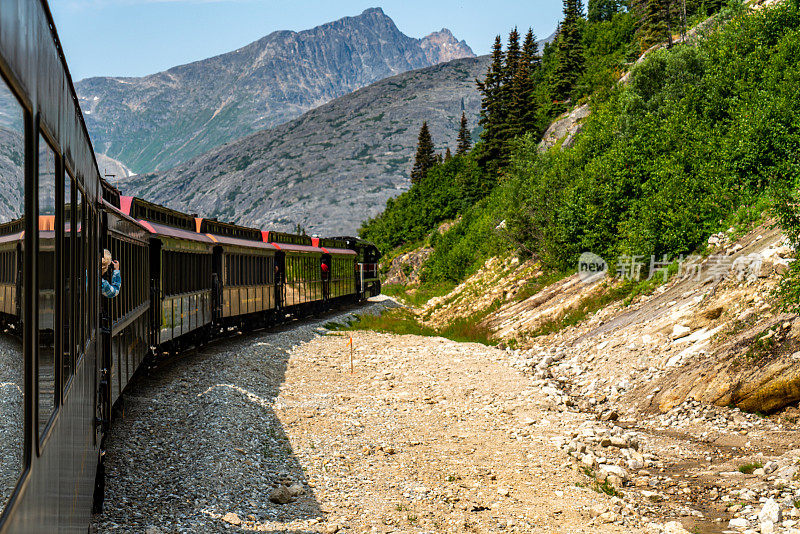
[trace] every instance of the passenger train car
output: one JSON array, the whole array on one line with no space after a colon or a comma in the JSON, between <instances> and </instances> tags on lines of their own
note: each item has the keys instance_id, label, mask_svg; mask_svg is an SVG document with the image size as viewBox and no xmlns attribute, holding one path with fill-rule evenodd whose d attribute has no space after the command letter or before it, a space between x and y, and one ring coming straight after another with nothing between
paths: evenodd
<instances>
[{"instance_id":1,"label":"passenger train car","mask_svg":"<svg viewBox=\"0 0 800 534\"><path fill-rule=\"evenodd\" d=\"M102 504L104 473L102 464L104 437L112 420L112 409L136 373L152 361L224 334L272 325L380 294L375 246L353 237L319 238L244 227L169 209L138 198L125 196L100 178L92 147L48 6L44 0L1 0L0 5L0 533L86 532L92 508ZM105 247L120 262L124 280L119 295L112 299L102 298L99 259Z\"/></svg>"}]
</instances>

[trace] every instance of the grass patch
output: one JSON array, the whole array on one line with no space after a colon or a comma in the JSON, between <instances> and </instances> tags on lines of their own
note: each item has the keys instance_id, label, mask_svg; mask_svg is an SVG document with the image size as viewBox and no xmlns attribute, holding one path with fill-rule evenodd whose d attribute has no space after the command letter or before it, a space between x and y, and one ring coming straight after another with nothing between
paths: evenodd
<instances>
[{"instance_id":1,"label":"grass patch","mask_svg":"<svg viewBox=\"0 0 800 534\"><path fill-rule=\"evenodd\" d=\"M739 466L738 470L744 474L752 474L755 470L763 467L763 464L760 462L752 462Z\"/></svg>"},{"instance_id":2,"label":"grass patch","mask_svg":"<svg viewBox=\"0 0 800 534\"><path fill-rule=\"evenodd\" d=\"M460 319L442 328L434 328L421 324L415 315L408 310L400 308L386 311L380 315L357 315L346 324L328 323L324 327L330 330L350 331L359 330L365 330L403 335L435 336L442 337L458 342L474 342L492 346L497 343L489 338L491 333L487 327L478 324L474 317Z\"/></svg>"},{"instance_id":3,"label":"grass patch","mask_svg":"<svg viewBox=\"0 0 800 534\"><path fill-rule=\"evenodd\" d=\"M400 300L404 303L414 307L419 307L425 304L432 298L446 295L455 287L455 283L441 283L439 284L425 286L417 288L409 288L401 284L388 284L381 287L382 293Z\"/></svg>"},{"instance_id":4,"label":"grass patch","mask_svg":"<svg viewBox=\"0 0 800 534\"><path fill-rule=\"evenodd\" d=\"M771 353L777 344L776 333L774 330L776 327L774 326L763 331L756 335L746 353L745 354L745 358L749 361L757 361Z\"/></svg>"},{"instance_id":5,"label":"grass patch","mask_svg":"<svg viewBox=\"0 0 800 534\"><path fill-rule=\"evenodd\" d=\"M603 493L610 496L622 497L623 494L617 490L614 486L607 481L599 482L594 472L591 468L585 466L581 466L581 469L584 475L591 479L591 488L598 493ZM580 483L576 483L577 487Z\"/></svg>"},{"instance_id":6,"label":"grass patch","mask_svg":"<svg viewBox=\"0 0 800 534\"><path fill-rule=\"evenodd\" d=\"M621 300L629 295L629 292L625 286L617 286L619 287L609 288L600 294L589 296L583 299L573 308L566 311L554 318L547 321L542 324L530 334L532 338L557 332L570 326L573 326L583 321L587 316L612 303Z\"/></svg>"},{"instance_id":7,"label":"grass patch","mask_svg":"<svg viewBox=\"0 0 800 534\"><path fill-rule=\"evenodd\" d=\"M514 301L519 302L525 300L538 293L546 287L572 274L569 272L551 271L528 280L518 293L514 295Z\"/></svg>"}]
</instances>

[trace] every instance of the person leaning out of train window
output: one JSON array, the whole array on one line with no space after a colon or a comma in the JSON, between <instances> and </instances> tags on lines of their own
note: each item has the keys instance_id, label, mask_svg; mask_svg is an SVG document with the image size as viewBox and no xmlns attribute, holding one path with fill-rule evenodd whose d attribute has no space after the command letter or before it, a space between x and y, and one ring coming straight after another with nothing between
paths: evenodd
<instances>
[{"instance_id":1,"label":"person leaning out of train window","mask_svg":"<svg viewBox=\"0 0 800 534\"><path fill-rule=\"evenodd\" d=\"M111 252L105 248L101 261L102 273L104 276L112 264L114 268L111 278L111 283L103 277L102 279L101 289L103 296L107 298L115 298L119 293L121 285L121 276L118 261L112 259Z\"/></svg>"}]
</instances>

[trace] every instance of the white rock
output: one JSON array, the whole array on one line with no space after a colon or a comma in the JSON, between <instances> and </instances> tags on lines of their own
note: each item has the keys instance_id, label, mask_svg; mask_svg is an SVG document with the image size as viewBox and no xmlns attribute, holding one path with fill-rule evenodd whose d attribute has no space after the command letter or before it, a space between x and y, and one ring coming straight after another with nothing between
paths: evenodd
<instances>
[{"instance_id":1,"label":"white rock","mask_svg":"<svg viewBox=\"0 0 800 534\"><path fill-rule=\"evenodd\" d=\"M735 518L730 520L729 524L729 528L737 530L741 532L745 530L749 527L749 522L744 518Z\"/></svg>"},{"instance_id":2,"label":"white rock","mask_svg":"<svg viewBox=\"0 0 800 534\"><path fill-rule=\"evenodd\" d=\"M673 327L673 331L671 337L674 340L679 339L686 336L691 332L691 328L685 325L675 324Z\"/></svg>"},{"instance_id":3,"label":"white rock","mask_svg":"<svg viewBox=\"0 0 800 534\"><path fill-rule=\"evenodd\" d=\"M758 515L759 522L761 523L770 522L774 524L780 522L781 518L781 512L780 507L774 498L769 498L765 503Z\"/></svg>"},{"instance_id":4,"label":"white rock","mask_svg":"<svg viewBox=\"0 0 800 534\"><path fill-rule=\"evenodd\" d=\"M628 476L625 470L621 467L616 465L606 464L601 464L599 467L601 474L610 475L614 475L618 477L624 481L627 480Z\"/></svg>"}]
</instances>

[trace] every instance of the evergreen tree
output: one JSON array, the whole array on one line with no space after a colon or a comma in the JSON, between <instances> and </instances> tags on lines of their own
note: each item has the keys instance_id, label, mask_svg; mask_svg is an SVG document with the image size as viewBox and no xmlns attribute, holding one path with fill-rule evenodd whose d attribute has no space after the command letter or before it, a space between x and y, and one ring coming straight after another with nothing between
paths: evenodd
<instances>
[{"instance_id":1,"label":"evergreen tree","mask_svg":"<svg viewBox=\"0 0 800 534\"><path fill-rule=\"evenodd\" d=\"M667 41L668 46L672 46L672 36L673 28L683 28L683 4L675 0L632 0L632 8L637 20L636 35L641 51L646 50L656 44Z\"/></svg>"},{"instance_id":2,"label":"evergreen tree","mask_svg":"<svg viewBox=\"0 0 800 534\"><path fill-rule=\"evenodd\" d=\"M447 147L445 153L444 158L444 162L448 162L452 159L452 155L451 151L449 147Z\"/></svg>"},{"instance_id":3,"label":"evergreen tree","mask_svg":"<svg viewBox=\"0 0 800 534\"><path fill-rule=\"evenodd\" d=\"M437 160L435 154L433 141L428 128L427 121L424 121L418 136L418 146L413 167L411 173L411 180L412 184L418 184L427 174L428 170L434 166Z\"/></svg>"},{"instance_id":4,"label":"evergreen tree","mask_svg":"<svg viewBox=\"0 0 800 534\"><path fill-rule=\"evenodd\" d=\"M502 92L504 68L504 53L502 47L501 37L497 35L492 50L492 61L488 69L485 79L477 82L478 88L482 95L481 107L479 124L483 127L481 135L482 144L478 159L480 165L485 169L490 162L499 162L502 154L503 138L503 130L505 122L505 111L503 107L503 97Z\"/></svg>"},{"instance_id":5,"label":"evergreen tree","mask_svg":"<svg viewBox=\"0 0 800 534\"><path fill-rule=\"evenodd\" d=\"M503 107L506 111L504 119L502 138L504 144L503 151L503 160L506 156L507 141L522 133L521 116L524 111L524 98L520 95L522 79L530 73L521 63L521 52L518 31L516 27L509 34L503 73L503 83L501 91L503 103Z\"/></svg>"},{"instance_id":6,"label":"evergreen tree","mask_svg":"<svg viewBox=\"0 0 800 534\"><path fill-rule=\"evenodd\" d=\"M589 0L588 3L587 18L589 22L598 22L611 20L612 16L622 10L622 6L620 0Z\"/></svg>"},{"instance_id":7,"label":"evergreen tree","mask_svg":"<svg viewBox=\"0 0 800 534\"><path fill-rule=\"evenodd\" d=\"M560 24L560 28L556 40L557 63L553 74L552 85L553 99L564 102L570 99L584 68L584 57L582 41L583 15L583 8L581 0L563 0L563 7L564 17Z\"/></svg>"},{"instance_id":8,"label":"evergreen tree","mask_svg":"<svg viewBox=\"0 0 800 534\"><path fill-rule=\"evenodd\" d=\"M509 107L509 138L536 130L537 114L535 99L536 83L534 77L541 65L536 38L530 28L526 35L525 39L512 82L512 97Z\"/></svg>"},{"instance_id":9,"label":"evergreen tree","mask_svg":"<svg viewBox=\"0 0 800 534\"><path fill-rule=\"evenodd\" d=\"M471 147L471 135L468 128L468 122L465 114L462 110L462 115L461 119L456 152L457 155L462 155L469 151Z\"/></svg>"}]
</instances>

